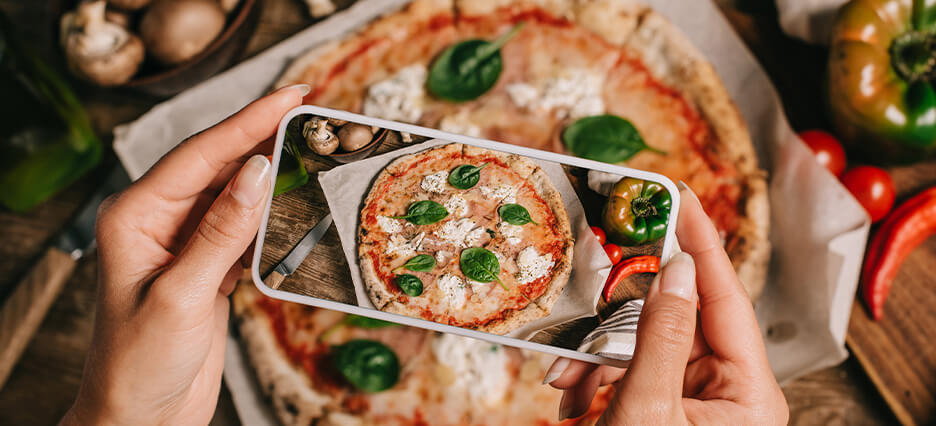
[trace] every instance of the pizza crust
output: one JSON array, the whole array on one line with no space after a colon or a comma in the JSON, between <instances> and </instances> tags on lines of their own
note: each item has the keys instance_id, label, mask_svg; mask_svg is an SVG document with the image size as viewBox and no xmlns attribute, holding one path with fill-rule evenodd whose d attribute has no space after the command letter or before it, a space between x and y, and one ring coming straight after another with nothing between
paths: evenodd
<instances>
[{"instance_id":1,"label":"pizza crust","mask_svg":"<svg viewBox=\"0 0 936 426\"><path fill-rule=\"evenodd\" d=\"M540 307L548 314L562 293L571 276L571 272L575 239L564 203L559 192L554 187L545 172L538 168L529 178L537 193L547 204L555 215L560 236L566 243L561 256L556 261L553 278L544 293L534 301Z\"/></svg>"}]
</instances>

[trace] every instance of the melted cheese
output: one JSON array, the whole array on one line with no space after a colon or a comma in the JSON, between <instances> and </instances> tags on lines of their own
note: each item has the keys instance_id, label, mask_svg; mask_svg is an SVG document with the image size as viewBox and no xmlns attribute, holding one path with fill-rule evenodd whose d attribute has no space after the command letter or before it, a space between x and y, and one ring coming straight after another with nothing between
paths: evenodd
<instances>
[{"instance_id":1,"label":"melted cheese","mask_svg":"<svg viewBox=\"0 0 936 426\"><path fill-rule=\"evenodd\" d=\"M461 308L467 300L467 289L465 281L459 276L451 274L446 274L439 278L437 284L440 290L443 292L444 298L450 307L455 308Z\"/></svg>"},{"instance_id":2,"label":"melted cheese","mask_svg":"<svg viewBox=\"0 0 936 426\"><path fill-rule=\"evenodd\" d=\"M432 174L425 175L421 182L420 187L424 190L428 192L441 194L445 192L447 179L449 174L447 171L440 171Z\"/></svg>"},{"instance_id":3,"label":"melted cheese","mask_svg":"<svg viewBox=\"0 0 936 426\"><path fill-rule=\"evenodd\" d=\"M487 199L494 199L499 200L505 203L516 203L516 197L517 189L508 185L498 184L499 185L487 186L480 186L479 189L484 197Z\"/></svg>"},{"instance_id":4,"label":"melted cheese","mask_svg":"<svg viewBox=\"0 0 936 426\"><path fill-rule=\"evenodd\" d=\"M469 237L475 229L481 229L481 232L484 232L482 228L476 226L475 222L467 218L454 220L444 223L440 229L433 233L447 243L460 247L464 247Z\"/></svg>"},{"instance_id":5,"label":"melted cheese","mask_svg":"<svg viewBox=\"0 0 936 426\"><path fill-rule=\"evenodd\" d=\"M605 107L601 95L604 83L603 75L576 68L562 69L557 75L544 81L537 85L526 83L515 83L507 85L505 89L513 102L519 107L530 110L538 110L551 111L559 118L569 118L573 119L605 113Z\"/></svg>"},{"instance_id":6,"label":"melted cheese","mask_svg":"<svg viewBox=\"0 0 936 426\"><path fill-rule=\"evenodd\" d=\"M456 381L451 385L460 391L465 392L472 403L492 406L502 401L506 395L511 381L513 377L509 368L509 358L504 349L500 345L450 334L442 334L432 341L433 354L438 361L452 369Z\"/></svg>"},{"instance_id":7,"label":"melted cheese","mask_svg":"<svg viewBox=\"0 0 936 426\"><path fill-rule=\"evenodd\" d=\"M453 115L445 116L439 124L439 129L443 131L473 137L481 137L481 126L471 120L467 110L463 110Z\"/></svg>"},{"instance_id":8,"label":"melted cheese","mask_svg":"<svg viewBox=\"0 0 936 426\"><path fill-rule=\"evenodd\" d=\"M377 223L381 230L389 234L399 233L403 230L403 226L400 221L401 220L391 218L386 216L377 216Z\"/></svg>"},{"instance_id":9,"label":"melted cheese","mask_svg":"<svg viewBox=\"0 0 936 426\"><path fill-rule=\"evenodd\" d=\"M521 241L520 235L521 236L523 231L523 227L518 225L513 225L506 222L500 222L497 226L497 230L503 235L506 241L510 245L518 245Z\"/></svg>"},{"instance_id":10,"label":"melted cheese","mask_svg":"<svg viewBox=\"0 0 936 426\"><path fill-rule=\"evenodd\" d=\"M467 214L468 210L468 203L462 196L458 195L454 195L444 202L444 206L449 213L455 217L463 217Z\"/></svg>"},{"instance_id":11,"label":"melted cheese","mask_svg":"<svg viewBox=\"0 0 936 426\"><path fill-rule=\"evenodd\" d=\"M402 69L389 78L371 85L368 90L363 107L363 114L391 120L410 122L416 122L422 114L425 95L425 85L427 70L425 66L417 64Z\"/></svg>"},{"instance_id":12,"label":"melted cheese","mask_svg":"<svg viewBox=\"0 0 936 426\"><path fill-rule=\"evenodd\" d=\"M399 254L401 256L409 256L416 252L420 247L425 236L426 233L422 232L411 238L407 238L400 234L392 234L389 238L385 252L389 255Z\"/></svg>"},{"instance_id":13,"label":"melted cheese","mask_svg":"<svg viewBox=\"0 0 936 426\"><path fill-rule=\"evenodd\" d=\"M518 255L516 261L519 271L517 278L521 284L532 282L548 274L554 263L552 258L552 254L548 253L545 255L539 255L535 248L531 246L522 250Z\"/></svg>"}]
</instances>

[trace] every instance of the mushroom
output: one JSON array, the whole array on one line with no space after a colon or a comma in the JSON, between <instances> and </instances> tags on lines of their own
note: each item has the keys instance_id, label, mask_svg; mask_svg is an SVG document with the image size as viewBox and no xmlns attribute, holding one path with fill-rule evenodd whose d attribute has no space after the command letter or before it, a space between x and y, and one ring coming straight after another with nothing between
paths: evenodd
<instances>
[{"instance_id":1,"label":"mushroom","mask_svg":"<svg viewBox=\"0 0 936 426\"><path fill-rule=\"evenodd\" d=\"M107 8L105 12L105 20L110 23L117 25L129 30L131 26L131 16L127 13L123 11Z\"/></svg>"},{"instance_id":2,"label":"mushroom","mask_svg":"<svg viewBox=\"0 0 936 426\"><path fill-rule=\"evenodd\" d=\"M303 124L302 134L306 141L308 147L320 155L327 155L333 153L339 147L339 138L327 128L329 122L325 119L315 118Z\"/></svg>"},{"instance_id":3,"label":"mushroom","mask_svg":"<svg viewBox=\"0 0 936 426\"><path fill-rule=\"evenodd\" d=\"M220 0L220 4L225 13L229 13L234 10L237 6L239 4L240 0Z\"/></svg>"},{"instance_id":4,"label":"mushroom","mask_svg":"<svg viewBox=\"0 0 936 426\"><path fill-rule=\"evenodd\" d=\"M329 124L333 126L342 126L346 124L348 120L343 120L329 117L328 120Z\"/></svg>"},{"instance_id":5,"label":"mushroom","mask_svg":"<svg viewBox=\"0 0 936 426\"><path fill-rule=\"evenodd\" d=\"M342 149L347 152L352 152L362 148L370 142L374 138L370 126L354 123L348 123L340 128L338 132L338 138Z\"/></svg>"},{"instance_id":6,"label":"mushroom","mask_svg":"<svg viewBox=\"0 0 936 426\"><path fill-rule=\"evenodd\" d=\"M202 52L223 30L225 23L225 14L217 0L155 0L145 13L140 24L140 34L147 49L154 58L166 65L174 65L188 60Z\"/></svg>"},{"instance_id":7,"label":"mushroom","mask_svg":"<svg viewBox=\"0 0 936 426\"><path fill-rule=\"evenodd\" d=\"M69 69L78 76L102 86L113 86L125 83L137 72L144 57L144 47L140 39L119 25L105 21L106 0L93 0L80 3L76 11L67 13L61 19L61 42Z\"/></svg>"},{"instance_id":8,"label":"mushroom","mask_svg":"<svg viewBox=\"0 0 936 426\"><path fill-rule=\"evenodd\" d=\"M109 0L108 2L110 6L116 7L116 8L128 11L134 11L142 8L148 5L152 0Z\"/></svg>"}]
</instances>

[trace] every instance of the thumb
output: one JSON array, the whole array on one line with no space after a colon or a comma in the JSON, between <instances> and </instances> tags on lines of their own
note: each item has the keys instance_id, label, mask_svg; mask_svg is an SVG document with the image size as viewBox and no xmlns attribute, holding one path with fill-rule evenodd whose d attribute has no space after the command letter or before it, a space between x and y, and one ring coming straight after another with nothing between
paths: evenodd
<instances>
[{"instance_id":1,"label":"thumb","mask_svg":"<svg viewBox=\"0 0 936 426\"><path fill-rule=\"evenodd\" d=\"M204 300L202 296L214 298L225 276L254 239L263 213L264 200L270 190L271 164L264 155L254 155L247 161L233 180L220 194L205 214L191 238L170 267L160 278L159 287L177 297L197 303Z\"/></svg>"},{"instance_id":2,"label":"thumb","mask_svg":"<svg viewBox=\"0 0 936 426\"><path fill-rule=\"evenodd\" d=\"M693 344L696 320L697 297L693 257L681 252L673 256L654 281L646 299L637 328L636 345L633 360L622 384L629 395L642 395L658 399L662 397L681 399L685 372Z\"/></svg>"}]
</instances>

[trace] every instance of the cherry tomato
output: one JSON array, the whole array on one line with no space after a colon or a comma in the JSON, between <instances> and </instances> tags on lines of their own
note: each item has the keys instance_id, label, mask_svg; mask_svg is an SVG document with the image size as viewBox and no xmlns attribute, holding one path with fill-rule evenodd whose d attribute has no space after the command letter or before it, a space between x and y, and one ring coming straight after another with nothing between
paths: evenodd
<instances>
[{"instance_id":1,"label":"cherry tomato","mask_svg":"<svg viewBox=\"0 0 936 426\"><path fill-rule=\"evenodd\" d=\"M597 226L591 226L590 228L596 237L600 245L604 245L606 241L606 235L603 229Z\"/></svg>"},{"instance_id":2,"label":"cherry tomato","mask_svg":"<svg viewBox=\"0 0 936 426\"><path fill-rule=\"evenodd\" d=\"M895 199L895 186L890 176L885 170L871 166L858 166L847 171L841 178L842 182L868 213L873 223L885 217L893 206Z\"/></svg>"},{"instance_id":3,"label":"cherry tomato","mask_svg":"<svg viewBox=\"0 0 936 426\"><path fill-rule=\"evenodd\" d=\"M612 264L616 264L620 262L622 258L623 254L621 247L617 245L612 243L608 243L603 246L605 251L612 263Z\"/></svg>"},{"instance_id":4,"label":"cherry tomato","mask_svg":"<svg viewBox=\"0 0 936 426\"><path fill-rule=\"evenodd\" d=\"M846 156L843 148L839 141L832 135L826 132L819 130L809 130L799 133L799 136L808 147L813 151L815 158L819 164L827 169L835 176L841 176L846 167Z\"/></svg>"}]
</instances>

